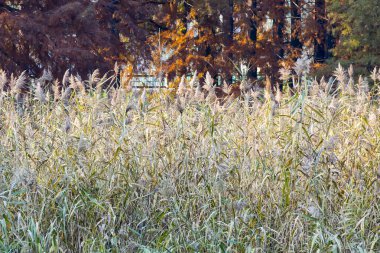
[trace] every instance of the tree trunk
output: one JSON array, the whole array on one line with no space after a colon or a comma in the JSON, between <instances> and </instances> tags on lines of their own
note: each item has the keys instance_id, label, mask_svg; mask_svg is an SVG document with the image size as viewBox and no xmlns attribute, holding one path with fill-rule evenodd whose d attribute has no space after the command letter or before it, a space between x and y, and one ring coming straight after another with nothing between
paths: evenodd
<instances>
[{"instance_id":1,"label":"tree trunk","mask_svg":"<svg viewBox=\"0 0 380 253\"><path fill-rule=\"evenodd\" d=\"M234 16L233 18L234 12L234 0L229 0L229 15L230 13L229 18L229 39L231 40L231 44L233 42L234 34Z\"/></svg>"},{"instance_id":2,"label":"tree trunk","mask_svg":"<svg viewBox=\"0 0 380 253\"><path fill-rule=\"evenodd\" d=\"M315 62L323 63L327 58L328 57L327 40L327 27L326 16L326 4L325 0L316 0L315 3L315 19L317 27L317 35L314 41L314 58Z\"/></svg>"},{"instance_id":3,"label":"tree trunk","mask_svg":"<svg viewBox=\"0 0 380 253\"><path fill-rule=\"evenodd\" d=\"M223 46L222 50L223 56L225 59L225 61L233 60L233 55L230 50L232 45L233 45L234 31L234 20L233 16L234 12L234 1L232 0L226 0L226 1L223 5L222 3L222 8L221 13L223 18L222 21L222 32L221 43ZM224 71L223 75L227 82L232 82L232 75L230 71Z\"/></svg>"},{"instance_id":4,"label":"tree trunk","mask_svg":"<svg viewBox=\"0 0 380 253\"><path fill-rule=\"evenodd\" d=\"M274 45L279 48L277 49L279 50L275 50L276 54L274 57L273 62L271 73L271 78L272 88L274 88L274 86L278 80L280 67L278 62L284 58L285 51L284 49L285 45L284 43L285 15L285 0L277 0L276 11L277 16L274 19L273 25L274 23L273 31L275 32L274 37Z\"/></svg>"},{"instance_id":5,"label":"tree trunk","mask_svg":"<svg viewBox=\"0 0 380 253\"><path fill-rule=\"evenodd\" d=\"M190 14L191 10L191 6L189 2L190 1L185 1L183 2L184 8L184 13L182 18L182 22L185 27L184 32L183 30L183 34L186 34L188 29L188 15Z\"/></svg>"},{"instance_id":6,"label":"tree trunk","mask_svg":"<svg viewBox=\"0 0 380 253\"><path fill-rule=\"evenodd\" d=\"M277 57L279 61L280 60L283 59L285 50L284 49L284 39L285 19L285 9L284 11L285 5L285 0L279 0L278 3L278 17L276 18L274 23L275 23L276 28L275 30L277 34L277 44L279 48Z\"/></svg>"},{"instance_id":7,"label":"tree trunk","mask_svg":"<svg viewBox=\"0 0 380 253\"><path fill-rule=\"evenodd\" d=\"M300 40L301 32L301 13L300 0L291 0L291 45L292 49L302 49L302 44Z\"/></svg>"},{"instance_id":8,"label":"tree trunk","mask_svg":"<svg viewBox=\"0 0 380 253\"><path fill-rule=\"evenodd\" d=\"M250 30L249 35L250 39L253 43L253 47L254 47L252 51L252 55L251 59L253 58L255 62L256 51L257 33L257 19L258 15L257 10L257 0L252 0L252 2L251 9L253 14L250 20ZM254 64L250 69L248 73L248 78L251 79L257 79L258 76L256 63L252 63L252 60L250 64Z\"/></svg>"}]
</instances>

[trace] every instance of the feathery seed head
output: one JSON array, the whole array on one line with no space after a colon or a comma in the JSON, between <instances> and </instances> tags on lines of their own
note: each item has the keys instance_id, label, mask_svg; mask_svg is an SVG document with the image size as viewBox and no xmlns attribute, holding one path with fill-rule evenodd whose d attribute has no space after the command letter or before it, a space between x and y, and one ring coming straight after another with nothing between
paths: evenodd
<instances>
[{"instance_id":1,"label":"feathery seed head","mask_svg":"<svg viewBox=\"0 0 380 253\"><path fill-rule=\"evenodd\" d=\"M77 83L74 75L70 75L69 80L69 87L70 87L74 90L78 89L77 88Z\"/></svg>"},{"instance_id":2,"label":"feathery seed head","mask_svg":"<svg viewBox=\"0 0 380 253\"><path fill-rule=\"evenodd\" d=\"M68 69L67 69L64 74L63 78L62 79L62 85L63 87L67 87L70 83L70 73Z\"/></svg>"},{"instance_id":3,"label":"feathery seed head","mask_svg":"<svg viewBox=\"0 0 380 253\"><path fill-rule=\"evenodd\" d=\"M83 82L81 77L78 75L76 75L74 79L75 79L76 86L75 87L83 94L81 95L85 95L86 94L86 90L84 82Z\"/></svg>"},{"instance_id":4,"label":"feathery seed head","mask_svg":"<svg viewBox=\"0 0 380 253\"><path fill-rule=\"evenodd\" d=\"M328 85L326 81L325 76L322 76L322 77L319 82L320 87L323 92L327 93L328 91Z\"/></svg>"},{"instance_id":5,"label":"feathery seed head","mask_svg":"<svg viewBox=\"0 0 380 253\"><path fill-rule=\"evenodd\" d=\"M35 90L35 99L42 103L45 103L46 101L46 96L44 92L40 82L38 82Z\"/></svg>"},{"instance_id":6,"label":"feathery seed head","mask_svg":"<svg viewBox=\"0 0 380 253\"><path fill-rule=\"evenodd\" d=\"M352 78L353 78L354 72L353 66L351 63L350 66L348 70L349 77Z\"/></svg>"},{"instance_id":7,"label":"feathery seed head","mask_svg":"<svg viewBox=\"0 0 380 253\"><path fill-rule=\"evenodd\" d=\"M12 92L13 94L20 93L24 92L24 91L26 88L27 80L26 71L23 71L19 77L12 80L15 80L10 82L15 84L14 85L12 88Z\"/></svg>"},{"instance_id":8,"label":"feathery seed head","mask_svg":"<svg viewBox=\"0 0 380 253\"><path fill-rule=\"evenodd\" d=\"M47 70L45 69L44 68L42 76L36 81L38 82L42 82L40 83L49 82L53 81L53 76L50 69Z\"/></svg>"},{"instance_id":9,"label":"feathery seed head","mask_svg":"<svg viewBox=\"0 0 380 253\"><path fill-rule=\"evenodd\" d=\"M224 93L229 94L231 93L232 89L232 87L230 85L229 86L225 80L223 83L223 85L222 89Z\"/></svg>"},{"instance_id":10,"label":"feathery seed head","mask_svg":"<svg viewBox=\"0 0 380 253\"><path fill-rule=\"evenodd\" d=\"M5 71L1 70L0 71L0 92L2 92L3 91L5 86L7 82L7 77Z\"/></svg>"},{"instance_id":11,"label":"feathery seed head","mask_svg":"<svg viewBox=\"0 0 380 253\"><path fill-rule=\"evenodd\" d=\"M376 82L378 78L378 71L376 66L371 73L371 76L370 76L373 81Z\"/></svg>"},{"instance_id":12,"label":"feathery seed head","mask_svg":"<svg viewBox=\"0 0 380 253\"><path fill-rule=\"evenodd\" d=\"M340 63L339 63L337 68L335 69L334 74L334 75L338 81L341 89L344 91L346 87L346 81L347 75L346 77L346 72Z\"/></svg>"},{"instance_id":13,"label":"feathery seed head","mask_svg":"<svg viewBox=\"0 0 380 253\"><path fill-rule=\"evenodd\" d=\"M362 95L367 94L369 91L369 86L367 77L365 78L363 78L360 74L358 81L358 86L359 94Z\"/></svg>"},{"instance_id":14,"label":"feathery seed head","mask_svg":"<svg viewBox=\"0 0 380 253\"><path fill-rule=\"evenodd\" d=\"M191 88L195 88L199 86L199 79L197 73L198 75L197 71L195 71L191 80L189 84L189 85Z\"/></svg>"},{"instance_id":15,"label":"feathery seed head","mask_svg":"<svg viewBox=\"0 0 380 253\"><path fill-rule=\"evenodd\" d=\"M311 62L312 64L312 59L308 57L308 56L305 51L299 59L297 59L297 60L293 68L293 69L297 75L297 76L301 76L309 74L310 70Z\"/></svg>"},{"instance_id":16,"label":"feathery seed head","mask_svg":"<svg viewBox=\"0 0 380 253\"><path fill-rule=\"evenodd\" d=\"M58 79L56 79L53 84L53 91L54 101L59 101L61 95L60 92L59 82Z\"/></svg>"},{"instance_id":17,"label":"feathery seed head","mask_svg":"<svg viewBox=\"0 0 380 253\"><path fill-rule=\"evenodd\" d=\"M184 74L181 78L181 80L178 87L177 94L177 95L182 96L184 96L186 93L186 87L185 76Z\"/></svg>"},{"instance_id":18,"label":"feathery seed head","mask_svg":"<svg viewBox=\"0 0 380 253\"><path fill-rule=\"evenodd\" d=\"M89 74L88 79L88 86L92 89L96 88L97 84L100 80L99 76L100 72L99 74L99 69L97 69L91 74Z\"/></svg>"},{"instance_id":19,"label":"feathery seed head","mask_svg":"<svg viewBox=\"0 0 380 253\"><path fill-rule=\"evenodd\" d=\"M206 73L205 84L203 88L204 88L204 89L209 91L213 86L214 82L214 80L211 76L209 72Z\"/></svg>"}]
</instances>

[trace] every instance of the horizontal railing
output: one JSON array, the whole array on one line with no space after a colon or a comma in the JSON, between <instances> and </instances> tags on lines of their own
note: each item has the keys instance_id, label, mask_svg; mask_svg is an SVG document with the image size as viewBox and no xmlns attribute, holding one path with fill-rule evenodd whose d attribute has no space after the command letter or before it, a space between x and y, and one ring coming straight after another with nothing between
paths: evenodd
<instances>
[{"instance_id":1,"label":"horizontal railing","mask_svg":"<svg viewBox=\"0 0 380 253\"><path fill-rule=\"evenodd\" d=\"M131 77L130 83L133 89L134 88L147 88L151 89L158 88L168 88L168 82L166 78L156 78L158 77L152 75L136 74Z\"/></svg>"}]
</instances>

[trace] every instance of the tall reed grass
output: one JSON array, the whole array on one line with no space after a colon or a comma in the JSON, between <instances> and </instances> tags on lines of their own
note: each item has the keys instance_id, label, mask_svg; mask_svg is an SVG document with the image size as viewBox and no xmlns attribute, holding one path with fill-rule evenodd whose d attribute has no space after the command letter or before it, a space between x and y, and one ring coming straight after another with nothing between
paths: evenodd
<instances>
[{"instance_id":1,"label":"tall reed grass","mask_svg":"<svg viewBox=\"0 0 380 253\"><path fill-rule=\"evenodd\" d=\"M208 95L202 95L200 80L182 81L176 98L169 92L162 91L153 94L112 88L105 94L101 88L103 79L96 73L86 81L74 76L64 75L63 90L56 80L53 91L48 92L43 83L54 81L47 75L28 91L24 88L31 85L25 76L13 77L0 73L1 94L0 105L0 252L380 252L380 126L377 87L380 77L376 70L372 82L364 78L355 79L350 71L338 68L333 79L318 81L295 77L294 92L278 91L275 96L261 91L248 89L237 99L230 97L222 105L215 96L210 77L206 78ZM289 76L290 71L281 71Z\"/></svg>"}]
</instances>

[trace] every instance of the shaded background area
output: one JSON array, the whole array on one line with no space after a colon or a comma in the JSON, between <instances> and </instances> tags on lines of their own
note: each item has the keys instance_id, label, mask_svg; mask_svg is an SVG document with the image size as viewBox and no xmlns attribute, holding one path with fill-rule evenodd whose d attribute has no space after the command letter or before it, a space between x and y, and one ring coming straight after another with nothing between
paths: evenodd
<instances>
[{"instance_id":1,"label":"shaded background area","mask_svg":"<svg viewBox=\"0 0 380 253\"><path fill-rule=\"evenodd\" d=\"M278 70L282 67L291 67L303 52L314 59L316 69L323 73L323 69L340 60L344 64L355 63L362 72L369 71L380 62L379 51L380 34L377 17L380 13L379 3L375 0L344 1L338 0L293 0L289 1L281 0L266 1L262 0L207 0L203 1L187 0L137 0L47 1L29 0L8 1L0 0L0 66L9 73L25 71L31 76L39 76L44 69L50 69L55 76L62 76L67 68L83 76L98 68L103 72L111 69L115 62L128 63L136 70L150 69L162 74L168 74L170 78L194 71L204 72L209 71L213 76L220 75L227 81L231 79L237 63L243 61L250 66L249 77L255 79L259 73L271 76L273 81L278 78Z\"/></svg>"}]
</instances>

